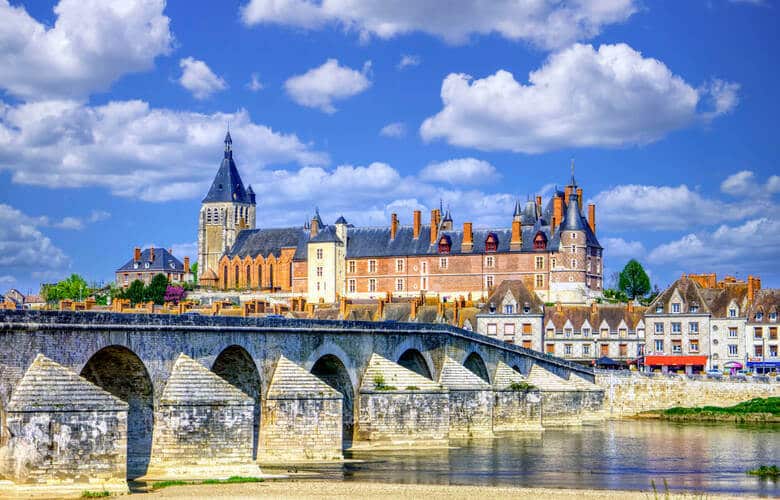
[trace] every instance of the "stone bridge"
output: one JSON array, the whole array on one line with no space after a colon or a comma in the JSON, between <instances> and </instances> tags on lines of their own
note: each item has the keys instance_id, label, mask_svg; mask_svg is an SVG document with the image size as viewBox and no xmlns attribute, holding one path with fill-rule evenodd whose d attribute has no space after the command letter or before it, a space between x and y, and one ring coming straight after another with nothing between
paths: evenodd
<instances>
[{"instance_id":1,"label":"stone bridge","mask_svg":"<svg viewBox=\"0 0 780 500\"><path fill-rule=\"evenodd\" d=\"M1 311L0 316L0 483L12 486L54 484L84 489L83 484L99 484L103 488L126 489L126 478L203 478L260 473L257 463L341 459L343 449L370 446L444 446L450 438L491 437L497 432L535 430L554 425L570 425L601 417L604 391L594 384L594 373L585 367L446 325L225 317L21 311Z\"/></svg>"}]
</instances>

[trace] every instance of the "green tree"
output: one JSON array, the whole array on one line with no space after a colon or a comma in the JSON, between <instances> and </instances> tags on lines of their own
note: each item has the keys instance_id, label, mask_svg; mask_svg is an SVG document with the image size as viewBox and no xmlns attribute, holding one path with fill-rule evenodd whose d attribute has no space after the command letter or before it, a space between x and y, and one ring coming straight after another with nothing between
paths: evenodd
<instances>
[{"instance_id":1,"label":"green tree","mask_svg":"<svg viewBox=\"0 0 780 500\"><path fill-rule=\"evenodd\" d=\"M152 279L149 285L145 289L145 301L152 301L156 304L163 304L168 281L167 277L163 274L157 274Z\"/></svg>"},{"instance_id":2,"label":"green tree","mask_svg":"<svg viewBox=\"0 0 780 500\"><path fill-rule=\"evenodd\" d=\"M190 272L193 276L193 280L196 284L197 283L198 277L198 263L196 262L190 266Z\"/></svg>"},{"instance_id":3,"label":"green tree","mask_svg":"<svg viewBox=\"0 0 780 500\"><path fill-rule=\"evenodd\" d=\"M145 288L143 282L139 280L134 280L126 290L122 294L123 298L129 299L132 304L136 304L145 301Z\"/></svg>"},{"instance_id":4,"label":"green tree","mask_svg":"<svg viewBox=\"0 0 780 500\"><path fill-rule=\"evenodd\" d=\"M82 300L86 298L91 294L92 290L81 276L73 273L70 277L55 284L51 285L45 285L41 291L46 301L52 303L56 303L62 300L68 299L73 300Z\"/></svg>"},{"instance_id":5,"label":"green tree","mask_svg":"<svg viewBox=\"0 0 780 500\"><path fill-rule=\"evenodd\" d=\"M632 258L626 265L620 274L619 279L619 289L632 299L645 296L650 291L651 287L649 277L640 263Z\"/></svg>"}]
</instances>

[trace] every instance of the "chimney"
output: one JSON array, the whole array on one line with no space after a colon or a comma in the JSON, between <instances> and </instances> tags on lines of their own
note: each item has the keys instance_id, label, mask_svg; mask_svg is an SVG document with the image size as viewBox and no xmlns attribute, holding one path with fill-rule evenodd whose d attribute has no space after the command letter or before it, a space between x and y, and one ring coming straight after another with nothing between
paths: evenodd
<instances>
[{"instance_id":1,"label":"chimney","mask_svg":"<svg viewBox=\"0 0 780 500\"><path fill-rule=\"evenodd\" d=\"M318 225L318 221L316 217L314 217L313 219L312 217L310 232L310 237L313 238L317 236L319 228Z\"/></svg>"},{"instance_id":2,"label":"chimney","mask_svg":"<svg viewBox=\"0 0 780 500\"><path fill-rule=\"evenodd\" d=\"M634 312L634 304L633 300L629 300L627 304L627 312L631 314Z\"/></svg>"},{"instance_id":3,"label":"chimney","mask_svg":"<svg viewBox=\"0 0 780 500\"><path fill-rule=\"evenodd\" d=\"M591 314L593 315L597 314L598 310L598 303L594 300L595 301L591 302Z\"/></svg>"},{"instance_id":4,"label":"chimney","mask_svg":"<svg viewBox=\"0 0 780 500\"><path fill-rule=\"evenodd\" d=\"M340 312L339 310L339 315L342 320L346 319L347 313L347 301L346 297L342 296L340 296L339 301L339 306Z\"/></svg>"},{"instance_id":5,"label":"chimney","mask_svg":"<svg viewBox=\"0 0 780 500\"><path fill-rule=\"evenodd\" d=\"M421 211L416 209L413 213L413 237L415 240L419 239L421 226Z\"/></svg>"},{"instance_id":6,"label":"chimney","mask_svg":"<svg viewBox=\"0 0 780 500\"><path fill-rule=\"evenodd\" d=\"M472 222L464 222L463 227L463 237L462 241L461 246L462 251L467 252L473 250L473 239Z\"/></svg>"},{"instance_id":7,"label":"chimney","mask_svg":"<svg viewBox=\"0 0 780 500\"><path fill-rule=\"evenodd\" d=\"M172 248L169 248L168 251L169 254L172 255L173 255Z\"/></svg>"},{"instance_id":8,"label":"chimney","mask_svg":"<svg viewBox=\"0 0 780 500\"><path fill-rule=\"evenodd\" d=\"M560 196L556 196L553 200L552 230L555 231L557 227L561 222L563 217L563 200Z\"/></svg>"},{"instance_id":9,"label":"chimney","mask_svg":"<svg viewBox=\"0 0 780 500\"><path fill-rule=\"evenodd\" d=\"M541 214L542 210L542 199L541 195L536 195L535 199L536 205L537 214Z\"/></svg>"},{"instance_id":10,"label":"chimney","mask_svg":"<svg viewBox=\"0 0 780 500\"><path fill-rule=\"evenodd\" d=\"M151 246L150 249L150 258L149 258L151 262L153 262L155 257L155 255L154 250L155 250L153 246Z\"/></svg>"},{"instance_id":11,"label":"chimney","mask_svg":"<svg viewBox=\"0 0 780 500\"><path fill-rule=\"evenodd\" d=\"M436 215L436 223L437 229L441 224L441 222L442 214L440 209L435 209Z\"/></svg>"},{"instance_id":12,"label":"chimney","mask_svg":"<svg viewBox=\"0 0 780 500\"><path fill-rule=\"evenodd\" d=\"M521 222L518 220L512 220L512 228L510 244L510 250L518 250L522 247L522 243Z\"/></svg>"},{"instance_id":13,"label":"chimney","mask_svg":"<svg viewBox=\"0 0 780 500\"><path fill-rule=\"evenodd\" d=\"M438 209L433 209L431 212L431 220L430 241L431 246L437 241L438 233Z\"/></svg>"},{"instance_id":14,"label":"chimney","mask_svg":"<svg viewBox=\"0 0 780 500\"><path fill-rule=\"evenodd\" d=\"M414 321L417 317L418 302L415 298L410 304L410 314L409 319Z\"/></svg>"},{"instance_id":15,"label":"chimney","mask_svg":"<svg viewBox=\"0 0 780 500\"><path fill-rule=\"evenodd\" d=\"M582 210L583 196L583 189L579 187L576 190L576 191L578 198L578 208L581 213Z\"/></svg>"},{"instance_id":16,"label":"chimney","mask_svg":"<svg viewBox=\"0 0 780 500\"><path fill-rule=\"evenodd\" d=\"M397 214L392 212L391 217L391 240L394 240L396 237L398 226L398 221Z\"/></svg>"},{"instance_id":17,"label":"chimney","mask_svg":"<svg viewBox=\"0 0 780 500\"><path fill-rule=\"evenodd\" d=\"M589 204L588 207L588 224L591 230L595 235L596 231L596 221L595 208L595 204Z\"/></svg>"},{"instance_id":18,"label":"chimney","mask_svg":"<svg viewBox=\"0 0 780 500\"><path fill-rule=\"evenodd\" d=\"M748 282L747 297L748 305L752 305L755 298L756 293L760 290L761 286L760 278L749 275L748 278Z\"/></svg>"},{"instance_id":19,"label":"chimney","mask_svg":"<svg viewBox=\"0 0 780 500\"><path fill-rule=\"evenodd\" d=\"M378 304L376 316L376 321L382 321L384 317L384 303L385 303L383 299L378 299Z\"/></svg>"},{"instance_id":20,"label":"chimney","mask_svg":"<svg viewBox=\"0 0 780 500\"><path fill-rule=\"evenodd\" d=\"M570 197L570 196L572 193L573 188L572 186L568 186L565 188L564 195L564 200L567 205L568 205Z\"/></svg>"},{"instance_id":21,"label":"chimney","mask_svg":"<svg viewBox=\"0 0 780 500\"><path fill-rule=\"evenodd\" d=\"M562 311L562 305L560 301L558 301L555 306L556 308L556 312L561 313Z\"/></svg>"},{"instance_id":22,"label":"chimney","mask_svg":"<svg viewBox=\"0 0 780 500\"><path fill-rule=\"evenodd\" d=\"M136 262L141 260L141 248L139 247L135 247L134 250L134 255L133 260L136 261Z\"/></svg>"},{"instance_id":23,"label":"chimney","mask_svg":"<svg viewBox=\"0 0 780 500\"><path fill-rule=\"evenodd\" d=\"M184 272L185 274L190 272L190 260L188 256L185 256L183 260Z\"/></svg>"}]
</instances>

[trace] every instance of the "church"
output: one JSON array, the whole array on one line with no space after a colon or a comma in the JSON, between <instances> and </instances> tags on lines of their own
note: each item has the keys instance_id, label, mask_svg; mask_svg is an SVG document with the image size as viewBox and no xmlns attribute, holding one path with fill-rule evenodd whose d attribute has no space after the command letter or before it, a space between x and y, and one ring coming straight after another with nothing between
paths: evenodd
<instances>
[{"instance_id":1,"label":"church","mask_svg":"<svg viewBox=\"0 0 780 500\"><path fill-rule=\"evenodd\" d=\"M312 303L336 303L340 298L361 299L419 297L421 293L446 299L461 297L486 298L503 280L521 280L545 302L581 303L600 296L603 285L603 250L596 236L595 205L587 205L587 218L583 214L583 191L576 183L573 172L569 183L562 191L557 189L544 205L541 195L523 204L517 202L512 213L507 215L507 228L476 228L468 220L456 229L451 211L434 208L424 223L420 210L412 211L410 224L403 224L396 213L391 214L389 222L385 227L358 227L341 217L327 224L316 209L310 222L297 227L275 228L256 228L256 196L250 185L245 188L233 157L232 142L229 131L225 138L224 157L200 210L198 229L198 260L201 271L199 281L202 286L225 290L248 290L280 297L301 297Z\"/></svg>"}]
</instances>

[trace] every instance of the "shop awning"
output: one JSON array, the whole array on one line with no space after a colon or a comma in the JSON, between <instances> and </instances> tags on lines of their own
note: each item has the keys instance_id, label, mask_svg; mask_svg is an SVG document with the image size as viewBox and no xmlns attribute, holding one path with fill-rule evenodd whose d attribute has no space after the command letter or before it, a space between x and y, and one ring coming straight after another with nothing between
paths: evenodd
<instances>
[{"instance_id":1,"label":"shop awning","mask_svg":"<svg viewBox=\"0 0 780 500\"><path fill-rule=\"evenodd\" d=\"M748 361L747 366L751 368L757 368L761 367L766 368L780 368L780 361Z\"/></svg>"},{"instance_id":2,"label":"shop awning","mask_svg":"<svg viewBox=\"0 0 780 500\"><path fill-rule=\"evenodd\" d=\"M644 359L644 364L647 366L689 366L706 365L707 360L707 356L701 355L691 355L687 356L683 355L647 355Z\"/></svg>"},{"instance_id":3,"label":"shop awning","mask_svg":"<svg viewBox=\"0 0 780 500\"><path fill-rule=\"evenodd\" d=\"M735 361L727 361L729 362L725 362L723 366L726 368L732 368L739 369L743 368L743 364L739 362Z\"/></svg>"}]
</instances>

